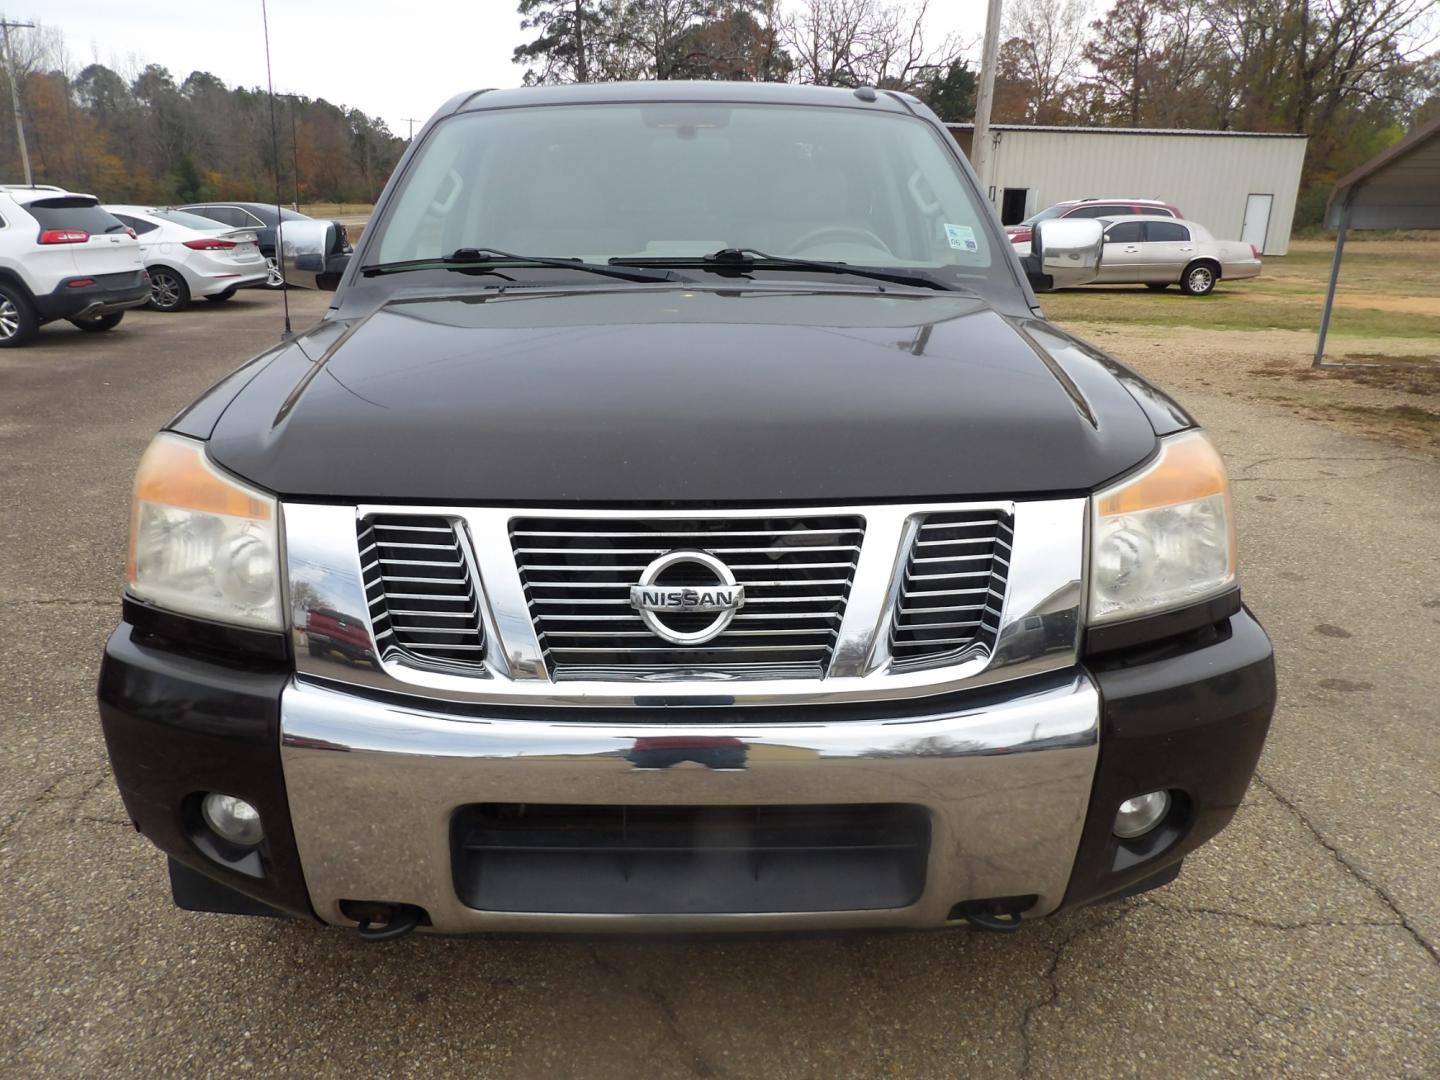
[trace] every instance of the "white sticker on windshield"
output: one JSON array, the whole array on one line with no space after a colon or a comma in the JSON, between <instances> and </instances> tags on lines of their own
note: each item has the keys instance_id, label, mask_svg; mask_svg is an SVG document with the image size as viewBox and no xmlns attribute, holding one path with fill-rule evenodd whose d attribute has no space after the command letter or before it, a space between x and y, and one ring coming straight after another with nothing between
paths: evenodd
<instances>
[{"instance_id":1,"label":"white sticker on windshield","mask_svg":"<svg viewBox=\"0 0 1440 1080\"><path fill-rule=\"evenodd\" d=\"M974 253L978 251L973 228L944 222L944 228L949 245L953 249Z\"/></svg>"}]
</instances>

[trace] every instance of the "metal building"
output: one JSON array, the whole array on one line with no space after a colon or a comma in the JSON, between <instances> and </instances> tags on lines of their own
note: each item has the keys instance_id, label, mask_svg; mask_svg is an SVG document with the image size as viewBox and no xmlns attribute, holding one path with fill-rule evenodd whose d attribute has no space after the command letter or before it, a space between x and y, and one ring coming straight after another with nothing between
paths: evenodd
<instances>
[{"instance_id":1,"label":"metal building","mask_svg":"<svg viewBox=\"0 0 1440 1080\"><path fill-rule=\"evenodd\" d=\"M989 193L1005 224L1013 224L1059 201L1087 197L1157 198L1178 206L1187 218L1205 225L1217 238L1247 240L1268 255L1284 255L1288 248L1307 136L1216 131L991 125ZM968 156L974 131L971 124L949 124L951 132Z\"/></svg>"}]
</instances>

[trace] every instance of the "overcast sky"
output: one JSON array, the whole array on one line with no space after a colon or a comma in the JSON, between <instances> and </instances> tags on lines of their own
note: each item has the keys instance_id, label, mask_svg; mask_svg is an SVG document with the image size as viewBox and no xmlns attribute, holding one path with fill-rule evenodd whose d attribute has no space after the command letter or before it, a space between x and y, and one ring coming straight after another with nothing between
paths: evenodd
<instances>
[{"instance_id":1,"label":"overcast sky","mask_svg":"<svg viewBox=\"0 0 1440 1080\"><path fill-rule=\"evenodd\" d=\"M269 0L269 16L275 91L322 98L383 117L397 134L407 134L407 116L423 120L455 93L482 87L518 86L524 70L510 63L513 49L526 40L512 0ZM151 62L166 66L179 82L193 70L207 70L232 85L263 86L266 80L260 0L179 4L147 0L13 0L7 6L9 18L37 22L62 30L75 67L97 60L122 70ZM951 32L977 42L983 31L985 0L933 0L925 31L938 42Z\"/></svg>"}]
</instances>

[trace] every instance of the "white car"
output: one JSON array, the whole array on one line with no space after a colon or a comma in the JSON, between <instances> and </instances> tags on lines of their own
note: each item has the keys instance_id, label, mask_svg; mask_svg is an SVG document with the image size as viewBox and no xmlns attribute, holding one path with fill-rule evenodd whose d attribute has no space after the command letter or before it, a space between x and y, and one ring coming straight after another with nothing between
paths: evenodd
<instances>
[{"instance_id":1,"label":"white car","mask_svg":"<svg viewBox=\"0 0 1440 1080\"><path fill-rule=\"evenodd\" d=\"M152 286L150 306L162 312L182 311L196 296L219 303L231 298L238 289L262 285L266 280L268 267L253 230L231 228L195 214L169 208L115 205L105 208L137 233Z\"/></svg>"},{"instance_id":2,"label":"white car","mask_svg":"<svg viewBox=\"0 0 1440 1080\"><path fill-rule=\"evenodd\" d=\"M124 224L102 209L95 197L45 185L0 185L0 347L16 347L28 341L43 323L65 318L84 331L107 331L119 323L125 309L145 303L151 292L137 240Z\"/></svg>"}]
</instances>

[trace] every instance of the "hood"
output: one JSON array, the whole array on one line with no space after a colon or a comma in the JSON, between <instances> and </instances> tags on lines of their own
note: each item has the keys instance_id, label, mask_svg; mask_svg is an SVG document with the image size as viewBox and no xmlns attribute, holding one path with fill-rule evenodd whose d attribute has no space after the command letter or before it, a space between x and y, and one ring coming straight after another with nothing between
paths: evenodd
<instances>
[{"instance_id":1,"label":"hood","mask_svg":"<svg viewBox=\"0 0 1440 1080\"><path fill-rule=\"evenodd\" d=\"M282 351L239 390L214 427L209 452L219 464L281 495L305 499L527 505L574 503L788 503L991 497L1090 490L1148 457L1156 436L1142 409L1110 372L1075 349L1040 348L1054 328L1037 338L975 297L952 293L633 287L396 299L352 324L327 322Z\"/></svg>"}]
</instances>

